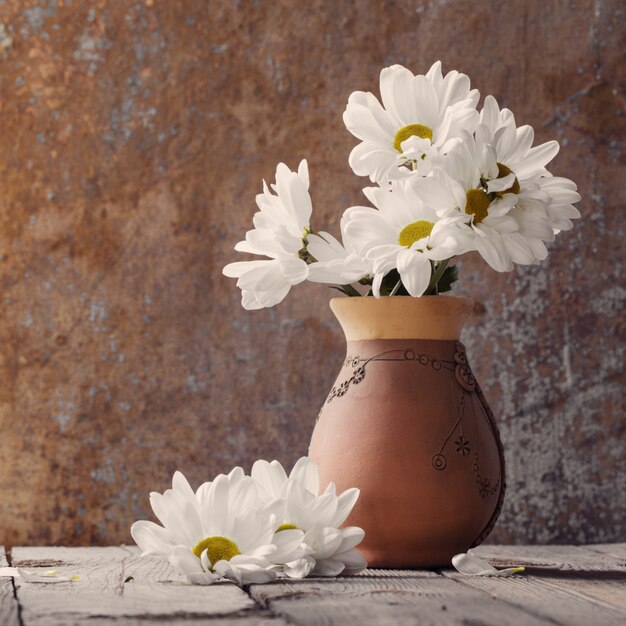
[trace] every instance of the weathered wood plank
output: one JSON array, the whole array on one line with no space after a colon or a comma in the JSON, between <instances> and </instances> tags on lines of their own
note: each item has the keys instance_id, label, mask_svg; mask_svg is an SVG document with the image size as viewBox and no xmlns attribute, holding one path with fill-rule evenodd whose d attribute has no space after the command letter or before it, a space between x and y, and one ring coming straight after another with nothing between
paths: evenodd
<instances>
[{"instance_id":1,"label":"weathered wood plank","mask_svg":"<svg viewBox=\"0 0 626 626\"><path fill-rule=\"evenodd\" d=\"M476 589L542 616L548 622L585 626L596 623L615 624L626 623L626 614L617 607L596 601L587 595L579 593L566 584L562 585L539 577L529 576L520 576L508 578L468 577L446 571L445 575L465 586Z\"/></svg>"},{"instance_id":2,"label":"weathered wood plank","mask_svg":"<svg viewBox=\"0 0 626 626\"><path fill-rule=\"evenodd\" d=\"M494 545L484 544L472 550L475 554L492 562L497 566L505 566L513 564L518 564L533 568L595 572L610 571L626 572L626 564L618 558L613 557L606 550L604 558L598 553L584 546L556 545L545 546L537 545Z\"/></svg>"},{"instance_id":3,"label":"weathered wood plank","mask_svg":"<svg viewBox=\"0 0 626 626\"><path fill-rule=\"evenodd\" d=\"M621 561L626 565L626 543L618 543L616 544L592 544L584 546L587 550L607 554Z\"/></svg>"},{"instance_id":4,"label":"weathered wood plank","mask_svg":"<svg viewBox=\"0 0 626 626\"><path fill-rule=\"evenodd\" d=\"M452 571L445 572L394 570L369 570L358 576L335 579L317 578L298 581L285 579L270 584L250 586L249 594L228 582L202 588L184 584L182 576L168 565L154 559L140 559L137 548L14 548L13 564L17 566L52 568L81 576L78 582L49 585L35 585L16 580L17 594L22 607L22 623L26 626L111 626L115 619L131 626L154 626L165 623L181 626L189 620L198 625L217 626L358 625L363 626L488 623L536 625L543 624L626 624L626 567L620 546L487 546L476 549L477 553L497 565L524 564L528 569L528 575L509 578L464 577ZM0 602L0 624L18 625L17 605L8 579L15 617L6 619L4 603ZM123 584L126 576L133 576L134 581ZM3 596L0 578L0 600Z\"/></svg>"},{"instance_id":5,"label":"weathered wood plank","mask_svg":"<svg viewBox=\"0 0 626 626\"><path fill-rule=\"evenodd\" d=\"M278 584L253 585L250 589L252 597L274 613L286 618L299 626L324 626L356 624L360 626L386 626L390 624L415 625L447 625L472 623L542 625L546 623L542 617L477 590L466 587L430 571L412 571L372 570L363 575L334 579L310 579L299 581L282 581Z\"/></svg>"},{"instance_id":6,"label":"weathered wood plank","mask_svg":"<svg viewBox=\"0 0 626 626\"><path fill-rule=\"evenodd\" d=\"M245 592L232 583L217 583L208 587L185 585L182 575L167 564L155 559L141 559L136 547L77 548L39 547L35 548L20 547L13 550L13 565L20 567L33 567L42 566L81 576L77 582L41 585L25 583L16 578L17 594L21 606L24 623L28 626L73 623L87 618L106 617L167 618L169 622L175 618L230 615L234 617L244 617L255 610L255 604ZM133 576L133 582L123 583L128 576Z\"/></svg>"},{"instance_id":7,"label":"weathered wood plank","mask_svg":"<svg viewBox=\"0 0 626 626\"><path fill-rule=\"evenodd\" d=\"M332 578L309 578L302 580L284 578L280 580L280 584L273 583L250 586L250 592L252 597L264 606L270 601L286 597L299 596L306 594L323 595L327 593L348 594L355 590L362 592L371 591L375 593L382 591L408 591L413 590L417 587L426 589L430 581L437 580L441 578L437 572L425 570L414 571L408 570L389 570L369 569L357 576Z\"/></svg>"},{"instance_id":8,"label":"weathered wood plank","mask_svg":"<svg viewBox=\"0 0 626 626\"><path fill-rule=\"evenodd\" d=\"M255 613L246 616L204 617L191 616L187 618L154 617L150 618L140 617L104 618L79 617L75 618L51 618L54 620L46 623L52 626L294 626L279 617L266 616L263 612ZM24 626L29 626L28 621Z\"/></svg>"},{"instance_id":9,"label":"weathered wood plank","mask_svg":"<svg viewBox=\"0 0 626 626\"><path fill-rule=\"evenodd\" d=\"M19 622L18 615L18 604L14 594L12 579L7 577L0 577L0 624L8 626L18 626ZM5 555L4 548L0 545L0 567L7 567L8 565Z\"/></svg>"},{"instance_id":10,"label":"weathered wood plank","mask_svg":"<svg viewBox=\"0 0 626 626\"><path fill-rule=\"evenodd\" d=\"M456 573L445 573L464 584L487 591L521 605L543 610L553 618L573 624L589 624L603 619L626 623L626 568L621 561L607 554L596 553L583 547L569 546L496 546L486 545L476 549L475 553L497 566L522 565L527 566L527 576L505 579L459 577Z\"/></svg>"}]
</instances>

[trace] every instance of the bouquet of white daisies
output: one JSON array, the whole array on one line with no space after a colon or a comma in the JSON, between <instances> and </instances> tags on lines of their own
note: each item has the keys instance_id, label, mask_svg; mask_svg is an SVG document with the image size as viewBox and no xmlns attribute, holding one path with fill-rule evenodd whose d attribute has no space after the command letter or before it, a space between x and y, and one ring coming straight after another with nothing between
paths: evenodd
<instances>
[{"instance_id":1,"label":"bouquet of white daisies","mask_svg":"<svg viewBox=\"0 0 626 626\"><path fill-rule=\"evenodd\" d=\"M304 456L295 465L288 476L279 462L256 461L249 476L238 466L227 475L223 474L193 490L182 473L175 472L171 488L163 493L151 492L150 499L152 510L162 525L149 521L136 521L131 528L131 535L145 556L152 556L167 561L181 571L190 583L208 585L225 577L240 585L268 582L280 575L296 578L310 576L334 576L357 573L367 566L366 558L354 548L363 540L364 531L357 527L342 527L359 497L359 489L353 488L338 494L332 481L321 494L318 468L310 458Z\"/></svg>"},{"instance_id":2,"label":"bouquet of white daisies","mask_svg":"<svg viewBox=\"0 0 626 626\"><path fill-rule=\"evenodd\" d=\"M277 166L275 183L270 187L265 183L256 200L259 210L253 217L254 227L234 249L267 258L227 264L223 274L237 279L245 309L268 308L281 302L292 286L306 280L330 284L350 296L435 295L449 290L458 276L451 259L474 250L497 272L512 271L514 264L536 264L547 257L547 246L561 230L569 230L580 213L572 204L581 200L574 181L552 175L545 167L558 153L559 145L553 140L533 147L534 131L529 125L517 126L512 111L500 108L493 96L486 96L482 110L477 110L479 95L467 76L454 70L443 76L440 62L436 62L425 75L415 75L399 64L383 69L379 78L382 103L370 92L352 92L343 117L346 127L359 141L348 158L355 175L368 176L375 185L362 190L371 206L353 206L344 211L341 221L341 242L326 231L313 231L308 165L304 159L295 172L282 163Z\"/></svg>"}]
</instances>

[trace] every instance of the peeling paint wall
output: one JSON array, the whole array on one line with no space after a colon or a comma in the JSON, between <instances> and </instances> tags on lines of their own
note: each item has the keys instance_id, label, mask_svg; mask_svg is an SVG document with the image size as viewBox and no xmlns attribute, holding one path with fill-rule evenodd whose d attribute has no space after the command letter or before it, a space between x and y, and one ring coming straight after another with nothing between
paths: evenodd
<instances>
[{"instance_id":1,"label":"peeling paint wall","mask_svg":"<svg viewBox=\"0 0 626 626\"><path fill-rule=\"evenodd\" d=\"M305 155L310 161L316 225L337 232L342 209L364 201L359 190L368 182L352 175L346 160L353 143L340 118L350 91L376 90L379 68L398 61L419 73L437 59L470 75L474 85L514 110L518 122L534 125L538 142L557 137L563 148L552 169L579 182L584 221L556 242L547 263L498 276L473 257L462 262L462 291L476 298L476 309L464 336L475 369L501 425L508 461L509 493L494 540L518 542L623 541L625 527L623 302L624 107L624 10L621 1L500 3L496 1L352 2L244 2L69 0L4 0L0 10L0 544L109 544L128 540L131 521L148 515L148 491L163 489L177 467L195 483L261 456L290 463L306 451L315 416L340 366L344 350L342 336L326 304L331 293L322 286L301 286L279 308L253 313L242 311L234 283L220 275L222 266L236 257L231 248L249 226L261 178L271 179L278 160L294 166Z\"/></svg>"}]
</instances>

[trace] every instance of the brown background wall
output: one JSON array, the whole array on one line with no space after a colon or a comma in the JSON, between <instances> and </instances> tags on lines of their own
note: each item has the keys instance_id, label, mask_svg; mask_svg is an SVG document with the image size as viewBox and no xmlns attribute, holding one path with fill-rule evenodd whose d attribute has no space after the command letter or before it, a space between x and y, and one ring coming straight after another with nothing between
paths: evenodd
<instances>
[{"instance_id":1,"label":"brown background wall","mask_svg":"<svg viewBox=\"0 0 626 626\"><path fill-rule=\"evenodd\" d=\"M326 305L331 293L322 286L301 286L277 309L251 313L241 310L235 283L221 276L222 265L236 257L231 247L248 229L262 178L271 179L278 160L294 166L303 155L310 160L316 226L337 230L342 209L363 201L359 190L367 182L352 175L346 161L353 142L340 117L351 90L376 90L379 68L397 62L423 73L436 58L470 75L474 85L513 109L519 122L533 124L539 141L557 137L563 148L552 169L579 182L584 220L558 240L546 264L498 276L475 258L462 261L462 290L477 299L476 311L464 336L475 368L500 422L508 456L509 490L505 511L493 538L502 542L563 542L624 540L624 456L622 314L625 289L618 260L623 257L624 19L622 2L501 1L349 2L273 2L8 0L0 5L0 91L0 543L106 544L130 540L127 530L132 520L148 516L147 491L164 488L177 467L195 482L262 456L289 463L305 452L315 416L338 370L344 350L340 332Z\"/></svg>"}]
</instances>

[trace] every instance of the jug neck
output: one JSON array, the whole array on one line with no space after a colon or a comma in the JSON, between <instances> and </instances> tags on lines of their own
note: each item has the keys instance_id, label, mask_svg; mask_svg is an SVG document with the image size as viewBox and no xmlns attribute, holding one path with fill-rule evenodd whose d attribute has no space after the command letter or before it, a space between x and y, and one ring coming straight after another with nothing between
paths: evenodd
<instances>
[{"instance_id":1,"label":"jug neck","mask_svg":"<svg viewBox=\"0 0 626 626\"><path fill-rule=\"evenodd\" d=\"M458 340L465 322L473 308L473 302L471 298L463 296L438 295L415 298L407 296L367 297L337 297L330 300L330 307L340 323L347 341L353 341L373 339L411 339Z\"/></svg>"}]
</instances>

